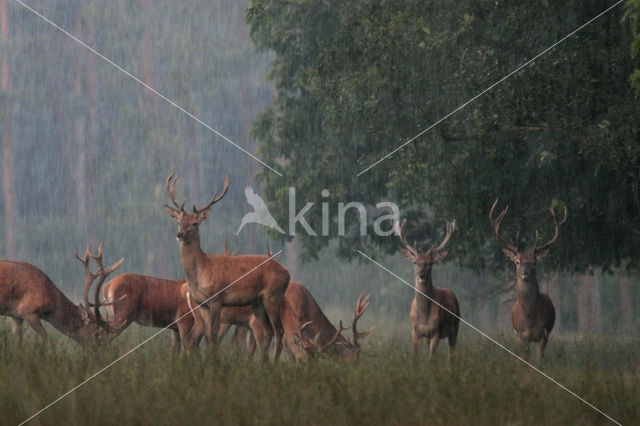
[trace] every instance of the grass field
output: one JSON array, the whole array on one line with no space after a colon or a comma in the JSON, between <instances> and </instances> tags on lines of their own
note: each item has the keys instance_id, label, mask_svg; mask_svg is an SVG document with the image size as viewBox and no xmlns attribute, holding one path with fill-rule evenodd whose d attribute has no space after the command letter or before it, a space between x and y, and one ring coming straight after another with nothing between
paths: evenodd
<instances>
[{"instance_id":1,"label":"grass field","mask_svg":"<svg viewBox=\"0 0 640 426\"><path fill-rule=\"evenodd\" d=\"M608 424L609 420L490 342L463 329L456 358L451 365L446 361L446 344L439 348L439 358L430 366L423 360L414 362L408 336L381 332L364 346L362 359L356 364L322 359L311 363L295 365L285 361L275 367L240 358L224 347L214 356L203 347L201 357L174 356L169 349L169 336L165 332L110 368L32 420L29 424L141 424L168 425L194 423L249 424L512 424ZM32 332L21 350L15 346L3 320L0 335L0 424L5 425L18 424L150 335L153 330L138 328L129 331L115 344L96 350L83 348L53 332L53 344L43 347L37 344ZM622 424L638 424L640 420L640 340L631 337L578 339L570 336L555 337L550 342L543 370L563 384ZM512 335L494 336L511 348L515 348L515 339Z\"/></svg>"}]
</instances>

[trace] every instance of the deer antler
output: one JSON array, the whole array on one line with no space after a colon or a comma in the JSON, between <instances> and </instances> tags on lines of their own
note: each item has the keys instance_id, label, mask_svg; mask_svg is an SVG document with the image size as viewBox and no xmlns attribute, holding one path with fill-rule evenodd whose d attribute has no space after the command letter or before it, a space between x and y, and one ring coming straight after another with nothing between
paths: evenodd
<instances>
[{"instance_id":1,"label":"deer antler","mask_svg":"<svg viewBox=\"0 0 640 426\"><path fill-rule=\"evenodd\" d=\"M505 248L515 254L518 252L518 248L514 245L506 241L500 234L499 229L502 222L508 210L509 206L507 205L505 209L500 213L496 219L493 218L493 214L498 201L497 197L492 206L489 214L489 218L495 232L497 238L502 244Z\"/></svg>"},{"instance_id":2,"label":"deer antler","mask_svg":"<svg viewBox=\"0 0 640 426\"><path fill-rule=\"evenodd\" d=\"M455 218L452 222L446 222L446 232L445 236L443 240L439 246L435 248L432 247L427 253L436 253L440 252L445 249L450 240L452 235L455 232L457 225Z\"/></svg>"},{"instance_id":3,"label":"deer antler","mask_svg":"<svg viewBox=\"0 0 640 426\"><path fill-rule=\"evenodd\" d=\"M179 173L176 177L173 173L167 177L165 186L168 194L171 200L175 207L175 209L165 204L165 206L174 210L178 213L185 212L184 207L186 200L181 205L176 202L174 195L175 184L180 176Z\"/></svg>"},{"instance_id":4,"label":"deer antler","mask_svg":"<svg viewBox=\"0 0 640 426\"><path fill-rule=\"evenodd\" d=\"M353 334L353 344L357 349L359 346L358 339L364 338L370 334L375 330L375 326L364 332L357 332L357 322L364 312L369 305L370 295L368 295L364 292L362 292L359 297L357 301L355 310L354 319L351 327Z\"/></svg>"},{"instance_id":5,"label":"deer antler","mask_svg":"<svg viewBox=\"0 0 640 426\"><path fill-rule=\"evenodd\" d=\"M227 242L226 237L223 244L223 254L226 256L233 256L237 255L238 251L239 250L232 251L234 252L229 252L227 245Z\"/></svg>"},{"instance_id":6,"label":"deer antler","mask_svg":"<svg viewBox=\"0 0 640 426\"><path fill-rule=\"evenodd\" d=\"M340 321L339 324L339 328L336 332L332 339L325 344L322 348L319 348L317 352L320 353L324 352L327 349L332 346L343 331L347 330L352 327L344 327L342 321ZM317 339L320 336L316 336Z\"/></svg>"},{"instance_id":7,"label":"deer antler","mask_svg":"<svg viewBox=\"0 0 640 426\"><path fill-rule=\"evenodd\" d=\"M193 213L201 213L209 208L214 204L221 200L225 196L229 186L229 180L227 175L224 175L223 177L225 185L222 191L218 196L217 191L217 183L214 187L214 195L212 199L209 203L202 207L198 209L194 204L193 209Z\"/></svg>"},{"instance_id":8,"label":"deer antler","mask_svg":"<svg viewBox=\"0 0 640 426\"><path fill-rule=\"evenodd\" d=\"M83 296L87 308L92 307L94 308L93 316L96 321L102 324L109 324L101 318L99 308L102 306L108 306L117 303L125 297L126 295L113 301L105 302L100 302L99 297L101 288L108 275L120 266L124 262L124 257L118 261L105 269L102 262L103 244L100 242L97 255L92 253L89 245L86 246L85 255L81 258L76 251L75 255L84 265L86 277ZM92 284L97 278L100 278L94 292L94 303L90 303L88 297L90 288ZM98 268L95 272L91 272L89 263L90 259L94 259L98 264Z\"/></svg>"},{"instance_id":9,"label":"deer antler","mask_svg":"<svg viewBox=\"0 0 640 426\"><path fill-rule=\"evenodd\" d=\"M537 246L537 234L536 237L536 245L534 248L534 253L543 251L547 249L556 242L559 235L559 228L564 224L567 219L568 212L566 206L564 208L564 215L562 221L558 222L554 211L552 207L549 210L552 216L554 223L554 234L552 238L540 247Z\"/></svg>"},{"instance_id":10,"label":"deer antler","mask_svg":"<svg viewBox=\"0 0 640 426\"><path fill-rule=\"evenodd\" d=\"M405 236L404 231L406 224L406 218L400 226L397 221L394 224L394 229L398 235L400 239L401 243L400 250L407 258L414 259L418 255L418 251L412 246L408 243Z\"/></svg>"}]
</instances>

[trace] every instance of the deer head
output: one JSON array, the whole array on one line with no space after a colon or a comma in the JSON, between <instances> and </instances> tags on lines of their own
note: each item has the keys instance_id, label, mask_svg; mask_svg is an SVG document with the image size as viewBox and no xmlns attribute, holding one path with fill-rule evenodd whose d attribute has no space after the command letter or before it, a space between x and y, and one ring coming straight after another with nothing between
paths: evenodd
<instances>
[{"instance_id":1,"label":"deer head","mask_svg":"<svg viewBox=\"0 0 640 426\"><path fill-rule=\"evenodd\" d=\"M499 199L495 199L490 211L489 218L495 233L497 239L502 245L502 250L506 257L512 261L516 267L517 278L524 282L528 282L535 279L535 270L537 262L543 258L548 253L549 249L557 240L560 228L565 222L567 218L567 209L565 205L563 219L559 223L552 207L549 210L553 218L554 226L554 234L550 240L539 246L538 243L538 232L536 232L535 243L533 249L529 251L524 251L521 247L517 237L515 245L504 239L500 232L500 226L509 208L508 204L503 211L494 219L494 211Z\"/></svg>"},{"instance_id":2,"label":"deer head","mask_svg":"<svg viewBox=\"0 0 640 426\"><path fill-rule=\"evenodd\" d=\"M413 262L415 275L423 280L428 277L429 272L434 264L443 260L448 254L446 247L450 240L453 233L456 229L456 221L447 222L446 227L446 233L442 242L436 247L434 246L425 252L419 252L415 247L410 245L407 241L404 231L406 224L406 220L403 220L402 224L394 223L394 228L396 233L399 237L401 242L399 249L402 254Z\"/></svg>"},{"instance_id":3,"label":"deer head","mask_svg":"<svg viewBox=\"0 0 640 426\"><path fill-rule=\"evenodd\" d=\"M214 189L214 195L210 202L198 209L194 204L192 213L187 213L184 208L185 201L181 204L177 203L174 196L174 190L175 184L179 176L174 177L172 173L166 180L166 189L171 201L175 207L170 206L165 204L165 209L172 218L178 222L178 231L176 235L177 239L183 242L188 242L192 240L197 233L199 224L206 220L211 211L211 207L225 196L229 186L229 180L226 175L223 177L225 185L219 196L217 190L217 184Z\"/></svg>"},{"instance_id":4,"label":"deer head","mask_svg":"<svg viewBox=\"0 0 640 426\"><path fill-rule=\"evenodd\" d=\"M76 251L75 257L83 263L85 270L85 280L83 296L84 304L80 304L79 307L84 323L84 327L79 331L79 337L83 339L91 339L100 338L105 332L110 333L114 331L114 325L102 318L99 309L102 306L108 306L118 303L122 298L109 302L100 302L100 292L101 288L109 274L110 274L121 265L125 258L123 258L105 269L102 262L103 244L100 243L97 254L91 253L90 246L87 245L84 256L80 257ZM90 289L94 281L99 278L99 280L94 291L94 303L89 302L89 295ZM91 272L90 259L94 259L99 266L95 272Z\"/></svg>"},{"instance_id":5,"label":"deer head","mask_svg":"<svg viewBox=\"0 0 640 426\"><path fill-rule=\"evenodd\" d=\"M362 292L357 300L355 309L354 318L351 326L344 327L342 321L339 322L339 327L332 338L323 345L320 344L321 332L319 332L311 339L305 337L304 330L314 322L310 321L300 326L300 333L294 337L294 342L306 350L312 356L323 354L329 349L333 347L337 347L339 353L346 355L347 357L352 356L356 359L359 359L360 347L359 340L365 338L375 330L375 326L363 332L357 331L357 325L358 321L365 311L369 304L370 296ZM353 342L343 338L341 340L341 333L351 328L353 335Z\"/></svg>"}]
</instances>

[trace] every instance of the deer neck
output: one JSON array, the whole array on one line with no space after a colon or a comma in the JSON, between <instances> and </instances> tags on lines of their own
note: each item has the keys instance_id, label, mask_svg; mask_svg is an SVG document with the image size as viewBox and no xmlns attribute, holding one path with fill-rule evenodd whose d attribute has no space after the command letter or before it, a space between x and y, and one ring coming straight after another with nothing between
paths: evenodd
<instances>
[{"instance_id":1,"label":"deer neck","mask_svg":"<svg viewBox=\"0 0 640 426\"><path fill-rule=\"evenodd\" d=\"M517 298L522 309L527 315L535 313L537 310L537 303L540 297L540 293L535 271L532 271L530 278L526 281L522 280L518 275L516 282Z\"/></svg>"},{"instance_id":2,"label":"deer neck","mask_svg":"<svg viewBox=\"0 0 640 426\"><path fill-rule=\"evenodd\" d=\"M55 328L66 335L77 340L76 338L79 332L84 326L84 321L79 307L74 304L61 293L57 297L56 309L52 313L46 320Z\"/></svg>"},{"instance_id":3,"label":"deer neck","mask_svg":"<svg viewBox=\"0 0 640 426\"><path fill-rule=\"evenodd\" d=\"M415 295L416 303L420 306L425 308L429 306L432 301L428 298L433 298L434 290L432 279L431 269L429 269L424 277L416 275L415 280Z\"/></svg>"},{"instance_id":4,"label":"deer neck","mask_svg":"<svg viewBox=\"0 0 640 426\"><path fill-rule=\"evenodd\" d=\"M180 253L181 263L189 285L197 285L198 281L198 271L203 261L204 255L203 251L201 249L199 233L198 231L190 241L180 241Z\"/></svg>"}]
</instances>

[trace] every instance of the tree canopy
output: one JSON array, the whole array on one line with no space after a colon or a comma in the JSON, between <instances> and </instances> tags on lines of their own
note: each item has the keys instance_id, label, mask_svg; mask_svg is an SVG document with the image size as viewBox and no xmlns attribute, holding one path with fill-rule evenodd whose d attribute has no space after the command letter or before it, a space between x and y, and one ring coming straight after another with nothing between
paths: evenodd
<instances>
[{"instance_id":1,"label":"tree canopy","mask_svg":"<svg viewBox=\"0 0 640 426\"><path fill-rule=\"evenodd\" d=\"M590 266L608 267L637 259L640 241L632 232L636 215L631 188L640 160L638 103L628 79L638 62L628 52L634 38L622 7L613 9L506 79L500 80L606 9L612 4L599 0L563 2L469 1L303 1L253 0L247 14L253 40L261 48L276 51L269 75L278 92L273 105L254 122L253 133L260 143L260 155L271 161L280 161L284 179L266 170L261 175L271 210L283 219L288 213L287 186L292 185L308 201L325 202L320 190L329 189L329 201L396 202L408 221L407 235L425 246L442 235L445 219L456 218L460 227L451 252L460 263L478 268L503 261L488 220L489 207L496 198L511 207L504 224L505 234L532 244L537 229L543 239L551 235L552 221L548 208L568 207L569 218L549 258L554 267L581 271ZM355 234L337 240L338 253L347 259L356 256L355 249L392 252L397 246L395 239ZM336 236L310 237L300 233L306 257L313 257ZM359 177L360 172L468 101L473 101ZM320 208L308 213L308 222L320 224Z\"/></svg>"}]
</instances>

